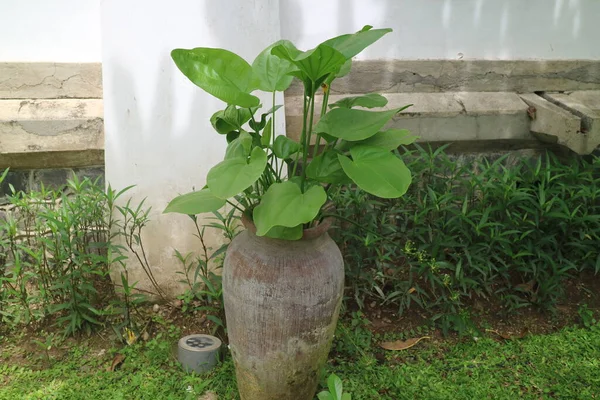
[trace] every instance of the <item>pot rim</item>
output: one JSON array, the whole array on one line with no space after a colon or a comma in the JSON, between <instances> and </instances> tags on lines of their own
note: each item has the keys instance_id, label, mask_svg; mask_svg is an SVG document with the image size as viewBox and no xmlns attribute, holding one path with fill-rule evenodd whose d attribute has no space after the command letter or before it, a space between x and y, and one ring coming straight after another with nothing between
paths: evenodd
<instances>
[{"instance_id":1,"label":"pot rim","mask_svg":"<svg viewBox=\"0 0 600 400\"><path fill-rule=\"evenodd\" d=\"M335 217L328 216L322 220L315 226L303 230L303 234L301 240L308 240L315 239L319 237L328 232L332 225ZM254 223L250 217L244 212L241 217L242 223L247 230L256 235L256 227ZM286 240L282 239L268 238L275 240Z\"/></svg>"}]
</instances>

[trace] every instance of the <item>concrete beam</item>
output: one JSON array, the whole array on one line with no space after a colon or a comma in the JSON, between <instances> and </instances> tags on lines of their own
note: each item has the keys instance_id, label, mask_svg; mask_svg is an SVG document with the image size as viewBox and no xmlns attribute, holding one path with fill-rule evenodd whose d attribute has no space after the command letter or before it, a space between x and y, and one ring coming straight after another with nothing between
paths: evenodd
<instances>
[{"instance_id":1,"label":"concrete beam","mask_svg":"<svg viewBox=\"0 0 600 400\"><path fill-rule=\"evenodd\" d=\"M532 118L531 125L531 132L539 139L543 142L557 144L573 149L573 147L578 148L581 125L581 119L573 114L558 106L535 94L534 93L521 95L522 100L530 107L530 114Z\"/></svg>"},{"instance_id":2,"label":"concrete beam","mask_svg":"<svg viewBox=\"0 0 600 400\"><path fill-rule=\"evenodd\" d=\"M0 168L10 167L19 169L32 168L51 168L78 167L103 164L104 144L102 99L56 99L54 100L0 100Z\"/></svg>"},{"instance_id":3,"label":"concrete beam","mask_svg":"<svg viewBox=\"0 0 600 400\"><path fill-rule=\"evenodd\" d=\"M38 63L24 62L22 63L0 63L0 99L30 99L53 98L102 98L102 76L100 63Z\"/></svg>"},{"instance_id":4,"label":"concrete beam","mask_svg":"<svg viewBox=\"0 0 600 400\"><path fill-rule=\"evenodd\" d=\"M543 93L542 97L581 119L581 127L578 132L570 135L568 147L579 154L590 154L600 146L600 91L577 91L569 93Z\"/></svg>"},{"instance_id":5,"label":"concrete beam","mask_svg":"<svg viewBox=\"0 0 600 400\"><path fill-rule=\"evenodd\" d=\"M527 93L544 91L600 90L600 61L590 60L367 60L354 62L351 72L345 77L336 80L332 86L332 92L337 94L378 92L387 93L426 92L508 92ZM296 80L288 92L292 95L303 94L300 82Z\"/></svg>"},{"instance_id":6,"label":"concrete beam","mask_svg":"<svg viewBox=\"0 0 600 400\"><path fill-rule=\"evenodd\" d=\"M408 104L415 104L394 117L387 127L408 129L415 135L419 136L421 142L488 141L529 141L533 139L529 130L529 120L527 114L527 105L514 93L492 93L462 92L460 93L396 93L384 94L388 101L387 109L398 108ZM286 113L287 135L296 140L300 139L302 124L302 96L286 96ZM331 104L344 96L334 95L329 97ZM319 110L323 98L317 97L315 109ZM316 122L319 115L314 116Z\"/></svg>"}]
</instances>

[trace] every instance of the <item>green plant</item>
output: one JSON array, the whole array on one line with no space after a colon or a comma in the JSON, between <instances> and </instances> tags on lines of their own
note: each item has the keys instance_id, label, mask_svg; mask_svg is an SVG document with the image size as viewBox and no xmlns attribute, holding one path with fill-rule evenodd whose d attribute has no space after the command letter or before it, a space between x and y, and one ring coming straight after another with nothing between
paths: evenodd
<instances>
[{"instance_id":1,"label":"green plant","mask_svg":"<svg viewBox=\"0 0 600 400\"><path fill-rule=\"evenodd\" d=\"M11 187L12 193L6 198L9 202L7 216L0 220L0 320L11 328L23 324L37 323L51 317L63 329L66 336L82 330L90 332L93 327L103 324L106 317L121 313L126 325L130 324L130 310L140 302L139 294L133 292L134 284L129 284L123 248L116 244L117 237L131 231L116 229L128 225L113 217L116 200L130 188L117 192L110 188L105 192L103 186L86 178L81 180L74 176L64 187L49 191L42 186L40 191L31 193L17 192ZM123 267L121 279L125 293L124 300L114 298L112 284L109 277L110 264Z\"/></svg>"},{"instance_id":2,"label":"green plant","mask_svg":"<svg viewBox=\"0 0 600 400\"><path fill-rule=\"evenodd\" d=\"M395 129L383 130L385 125L405 107L381 111L365 110L386 106L387 98L377 94L349 97L329 105L329 95L335 79L348 73L353 57L392 30L365 26L361 31L332 38L306 52L298 50L291 42L284 40L276 42L260 53L251 65L237 55L224 49L202 48L173 50L171 56L181 72L199 87L228 104L224 110L218 111L210 118L216 131L225 137L228 143L224 161L213 167L207 175L207 185L201 190L180 196L171 201L165 211L192 215L215 211L227 204L243 212L255 222L257 235L292 240L301 239L303 228L328 215L325 205L332 191L353 182L364 191L383 198L397 198L405 193L411 182L411 173L395 151L399 145L412 143L416 139L405 130ZM280 106L275 104L275 92L284 91L291 83L294 76L304 85L303 106L303 125L299 142L276 133L275 113ZM259 99L252 94L256 90L271 92L273 101L272 108L258 116L257 112L261 106ZM321 89L323 98L317 108L317 94ZM320 119L315 125L316 113ZM290 173L286 178L286 168Z\"/></svg>"},{"instance_id":3,"label":"green plant","mask_svg":"<svg viewBox=\"0 0 600 400\"><path fill-rule=\"evenodd\" d=\"M422 308L446 331L471 332L475 327L469 322L472 302L491 298L500 299L508 312L516 312L519 308L530 305L550 309L563 295L563 280L582 271L598 272L600 260L596 244L600 242L600 157L559 159L550 153L531 159L511 158L507 155L496 158L465 156L458 157L447 154L444 147L434 149L415 146L414 150L405 150L405 158L418 183L411 186L406 195L396 199L378 199L358 190L339 190L332 197L342 218L341 228L334 233L346 260L346 276L352 297L361 308L367 300L397 306L400 314L415 306Z\"/></svg>"},{"instance_id":4,"label":"green plant","mask_svg":"<svg viewBox=\"0 0 600 400\"><path fill-rule=\"evenodd\" d=\"M318 400L351 400L351 394L343 392L343 385L341 380L336 374L331 374L327 381L328 390L320 392L318 395Z\"/></svg>"},{"instance_id":5,"label":"green plant","mask_svg":"<svg viewBox=\"0 0 600 400\"><path fill-rule=\"evenodd\" d=\"M584 304L580 305L577 311L583 325L587 328L591 328L591 327L596 325L597 324L597 320L595 317L593 310L589 309L587 304Z\"/></svg>"},{"instance_id":6,"label":"green plant","mask_svg":"<svg viewBox=\"0 0 600 400\"><path fill-rule=\"evenodd\" d=\"M196 216L190 215L196 230L195 236L199 239L201 247L201 253L194 258L193 253L189 253L184 256L177 249L174 254L183 267L178 273L185 278L180 282L189 287L179 298L183 301L182 308L183 312L190 310L206 313L206 318L216 324L212 334L221 327L225 331L223 300L221 276L214 272L222 268L223 256L229 244L238 232L237 218L235 214L235 208L224 214L217 211L213 212L214 216L211 222L204 225L200 228ZM226 241L217 250L213 251L206 245L205 236L206 227L220 230Z\"/></svg>"}]
</instances>

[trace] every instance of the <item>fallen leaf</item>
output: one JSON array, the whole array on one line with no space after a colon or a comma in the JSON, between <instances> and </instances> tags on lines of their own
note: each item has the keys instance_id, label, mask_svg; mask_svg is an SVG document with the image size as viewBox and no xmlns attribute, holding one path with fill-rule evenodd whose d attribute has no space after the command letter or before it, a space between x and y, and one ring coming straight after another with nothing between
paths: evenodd
<instances>
[{"instance_id":1,"label":"fallen leaf","mask_svg":"<svg viewBox=\"0 0 600 400\"><path fill-rule=\"evenodd\" d=\"M526 326L519 335L514 335L502 333L495 330L487 329L488 332L493 333L505 340L509 340L522 339L530 332Z\"/></svg>"},{"instance_id":2,"label":"fallen leaf","mask_svg":"<svg viewBox=\"0 0 600 400\"><path fill-rule=\"evenodd\" d=\"M413 287L408 290L408 294L411 294L415 292L416 290L417 289Z\"/></svg>"},{"instance_id":3,"label":"fallen leaf","mask_svg":"<svg viewBox=\"0 0 600 400\"><path fill-rule=\"evenodd\" d=\"M387 350L404 350L412 347L422 340L425 339L432 339L428 335L420 338L411 338L404 341L400 340L395 341L391 342L382 342L379 346Z\"/></svg>"},{"instance_id":4,"label":"fallen leaf","mask_svg":"<svg viewBox=\"0 0 600 400\"><path fill-rule=\"evenodd\" d=\"M107 368L108 373L109 372L113 372L122 364L125 359L125 356L119 353L117 353L114 357L110 367Z\"/></svg>"}]
</instances>

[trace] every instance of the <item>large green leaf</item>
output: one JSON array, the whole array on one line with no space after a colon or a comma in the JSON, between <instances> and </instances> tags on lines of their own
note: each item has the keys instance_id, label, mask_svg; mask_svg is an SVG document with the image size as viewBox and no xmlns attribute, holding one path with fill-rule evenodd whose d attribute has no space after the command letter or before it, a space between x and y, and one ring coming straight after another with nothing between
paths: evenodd
<instances>
[{"instance_id":1,"label":"large green leaf","mask_svg":"<svg viewBox=\"0 0 600 400\"><path fill-rule=\"evenodd\" d=\"M265 49L257 56L252 65L253 77L252 88L262 90L267 92L280 91L286 90L290 85L293 79L290 73L298 68L288 60L272 54L271 51L274 47L282 43L284 41L278 41Z\"/></svg>"},{"instance_id":2,"label":"large green leaf","mask_svg":"<svg viewBox=\"0 0 600 400\"><path fill-rule=\"evenodd\" d=\"M209 188L204 188L204 189L178 196L171 201L166 208L163 213L179 213L189 215L194 215L218 210L225 205L226 200L215 197L211 192Z\"/></svg>"},{"instance_id":3,"label":"large green leaf","mask_svg":"<svg viewBox=\"0 0 600 400\"><path fill-rule=\"evenodd\" d=\"M269 118L267 121L262 133L261 140L261 145L266 147L270 144L272 136L272 118Z\"/></svg>"},{"instance_id":4,"label":"large green leaf","mask_svg":"<svg viewBox=\"0 0 600 400\"><path fill-rule=\"evenodd\" d=\"M295 183L288 181L285 182L272 184L264 195L259 205L254 209L253 216L254 221L257 228L257 235L262 236L271 230L274 226L292 227L312 221L316 216L320 209L327 199L326 191L320 186L313 186L303 193Z\"/></svg>"},{"instance_id":5,"label":"large green leaf","mask_svg":"<svg viewBox=\"0 0 600 400\"><path fill-rule=\"evenodd\" d=\"M251 152L249 160L245 157L238 157L225 160L215 166L208 172L207 181L209 187L214 195L223 199L227 199L238 194L256 182L263 172L267 162L267 156L264 150L259 147L255 147Z\"/></svg>"},{"instance_id":6,"label":"large green leaf","mask_svg":"<svg viewBox=\"0 0 600 400\"><path fill-rule=\"evenodd\" d=\"M329 105L330 108L343 107L343 108L362 107L369 108L384 107L388 102L387 98L379 94L373 93L364 95L348 97L341 99L334 103Z\"/></svg>"},{"instance_id":7,"label":"large green leaf","mask_svg":"<svg viewBox=\"0 0 600 400\"><path fill-rule=\"evenodd\" d=\"M227 134L233 131L240 130L244 124L250 120L252 116L251 110L247 108L238 108L234 105L230 105L224 110L220 110L216 112L211 116L210 121L212 125L219 134Z\"/></svg>"},{"instance_id":8,"label":"large green leaf","mask_svg":"<svg viewBox=\"0 0 600 400\"><path fill-rule=\"evenodd\" d=\"M332 38L322 43L323 44L333 47L341 53L348 59L350 59L358 54L363 50L378 40L386 34L393 31L389 28L383 29L372 29L372 26L366 25L362 30L352 34L347 34Z\"/></svg>"},{"instance_id":9,"label":"large green leaf","mask_svg":"<svg viewBox=\"0 0 600 400\"><path fill-rule=\"evenodd\" d=\"M383 148L387 150L396 150L399 146L411 144L416 141L419 137L411 135L409 130L403 129L390 129L385 131L381 131L363 141L355 142L357 144L370 146Z\"/></svg>"},{"instance_id":10,"label":"large green leaf","mask_svg":"<svg viewBox=\"0 0 600 400\"><path fill-rule=\"evenodd\" d=\"M294 227L290 227L276 226L270 229L264 236L272 238L290 240L298 240L302 238L303 234L303 226L304 225L300 224Z\"/></svg>"},{"instance_id":11,"label":"large green leaf","mask_svg":"<svg viewBox=\"0 0 600 400\"><path fill-rule=\"evenodd\" d=\"M329 150L320 154L311 161L307 167L306 172L306 176L320 182L336 184L349 183L350 180L343 170L339 161L336 151Z\"/></svg>"},{"instance_id":12,"label":"large green leaf","mask_svg":"<svg viewBox=\"0 0 600 400\"><path fill-rule=\"evenodd\" d=\"M283 135L278 135L275 139L273 147L273 151L278 158L283 159L287 159L292 155L296 153L301 149L301 145L297 142Z\"/></svg>"},{"instance_id":13,"label":"large green leaf","mask_svg":"<svg viewBox=\"0 0 600 400\"><path fill-rule=\"evenodd\" d=\"M351 148L350 152L352 160L347 157L339 154L338 157L343 169L346 173L359 187L367 192L382 198L396 198L405 194L411 182L411 175L409 170L402 161L392 153L382 148L362 145Z\"/></svg>"},{"instance_id":14,"label":"large green leaf","mask_svg":"<svg viewBox=\"0 0 600 400\"><path fill-rule=\"evenodd\" d=\"M225 102L243 107L253 107L259 105L259 99L250 94L252 75L252 67L243 59L234 53L223 49L213 48L195 48L193 49L176 49L171 52L171 56L177 66L188 79L207 92Z\"/></svg>"},{"instance_id":15,"label":"large green leaf","mask_svg":"<svg viewBox=\"0 0 600 400\"><path fill-rule=\"evenodd\" d=\"M251 150L253 139L251 135L248 132L242 131L238 137L228 144L225 155L225 160L230 159L241 158L246 159L249 155Z\"/></svg>"},{"instance_id":16,"label":"large green leaf","mask_svg":"<svg viewBox=\"0 0 600 400\"><path fill-rule=\"evenodd\" d=\"M370 137L377 133L392 117L398 113L400 109L396 109L377 112L364 110L341 108L335 108L324 115L315 127L316 133L326 133L334 137L350 141L356 141L365 139Z\"/></svg>"},{"instance_id":17,"label":"large green leaf","mask_svg":"<svg viewBox=\"0 0 600 400\"><path fill-rule=\"evenodd\" d=\"M281 43L273 47L272 54L289 61L293 64L300 70L301 74L293 74L302 79L308 79L313 82L318 82L330 73L338 72L342 66L346 63L346 59L342 53L327 45L320 45L313 49L305 52L299 51L290 41L279 41Z\"/></svg>"}]
</instances>

